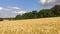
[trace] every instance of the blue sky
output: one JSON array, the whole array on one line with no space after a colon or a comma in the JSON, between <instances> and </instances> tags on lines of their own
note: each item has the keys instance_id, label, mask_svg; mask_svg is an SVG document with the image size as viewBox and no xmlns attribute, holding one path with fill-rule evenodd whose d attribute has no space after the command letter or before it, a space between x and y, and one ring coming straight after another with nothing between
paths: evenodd
<instances>
[{"instance_id":1,"label":"blue sky","mask_svg":"<svg viewBox=\"0 0 60 34\"><path fill-rule=\"evenodd\" d=\"M27 12L35 10L40 10L44 8L50 8L56 4L60 4L60 0L0 0L0 18L5 18L14 17L19 14L21 15Z\"/></svg>"},{"instance_id":2,"label":"blue sky","mask_svg":"<svg viewBox=\"0 0 60 34\"><path fill-rule=\"evenodd\" d=\"M0 0L0 6L5 7L9 7L13 6L20 7L22 9L26 11L39 10L42 8L41 4L38 2L41 0Z\"/></svg>"}]
</instances>

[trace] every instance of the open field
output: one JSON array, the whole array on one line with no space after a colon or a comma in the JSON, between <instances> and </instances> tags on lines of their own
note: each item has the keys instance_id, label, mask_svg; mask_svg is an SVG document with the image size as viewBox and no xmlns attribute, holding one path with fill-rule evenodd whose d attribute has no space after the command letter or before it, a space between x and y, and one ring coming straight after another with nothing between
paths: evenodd
<instances>
[{"instance_id":1,"label":"open field","mask_svg":"<svg viewBox=\"0 0 60 34\"><path fill-rule=\"evenodd\" d=\"M0 34L60 34L60 17L56 17L52 18L44 18L36 19L32 19L28 20L30 19L26 20L22 20L10 21L4 20L6 21L1 21L0 24Z\"/></svg>"}]
</instances>

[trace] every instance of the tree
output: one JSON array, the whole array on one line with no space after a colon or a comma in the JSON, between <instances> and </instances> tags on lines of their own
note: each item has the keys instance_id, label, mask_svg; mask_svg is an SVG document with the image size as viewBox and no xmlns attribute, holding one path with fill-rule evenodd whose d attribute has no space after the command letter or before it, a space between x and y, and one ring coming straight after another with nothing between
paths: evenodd
<instances>
[{"instance_id":1,"label":"tree","mask_svg":"<svg viewBox=\"0 0 60 34\"><path fill-rule=\"evenodd\" d=\"M3 21L3 18L0 18L0 21Z\"/></svg>"},{"instance_id":2,"label":"tree","mask_svg":"<svg viewBox=\"0 0 60 34\"><path fill-rule=\"evenodd\" d=\"M55 6L51 8L51 9L55 15L60 15L60 5L55 5Z\"/></svg>"},{"instance_id":3,"label":"tree","mask_svg":"<svg viewBox=\"0 0 60 34\"><path fill-rule=\"evenodd\" d=\"M31 12L28 12L22 15L18 15L14 18L17 19L29 19L38 18L51 17L60 16L60 5L56 5L50 9L43 9L38 12L35 10Z\"/></svg>"},{"instance_id":4,"label":"tree","mask_svg":"<svg viewBox=\"0 0 60 34\"><path fill-rule=\"evenodd\" d=\"M30 19L34 18L34 14L33 16L32 12L27 12L29 13L26 13L22 15L23 19Z\"/></svg>"},{"instance_id":5,"label":"tree","mask_svg":"<svg viewBox=\"0 0 60 34\"><path fill-rule=\"evenodd\" d=\"M31 18L31 12L29 12L22 15L23 20L24 19L28 19Z\"/></svg>"},{"instance_id":6,"label":"tree","mask_svg":"<svg viewBox=\"0 0 60 34\"><path fill-rule=\"evenodd\" d=\"M35 10L36 11L32 11L33 17L33 18L37 18L38 14L39 13Z\"/></svg>"},{"instance_id":7,"label":"tree","mask_svg":"<svg viewBox=\"0 0 60 34\"><path fill-rule=\"evenodd\" d=\"M39 17L52 17L54 15L50 9L43 9L39 11L38 16Z\"/></svg>"},{"instance_id":8,"label":"tree","mask_svg":"<svg viewBox=\"0 0 60 34\"><path fill-rule=\"evenodd\" d=\"M21 16L22 15L18 15L14 18L17 19L22 19Z\"/></svg>"},{"instance_id":9,"label":"tree","mask_svg":"<svg viewBox=\"0 0 60 34\"><path fill-rule=\"evenodd\" d=\"M16 19L22 19L20 18L25 19L30 19L37 18L38 13L37 13L36 9L35 11L29 12L22 15L23 16L18 15L17 14Z\"/></svg>"}]
</instances>

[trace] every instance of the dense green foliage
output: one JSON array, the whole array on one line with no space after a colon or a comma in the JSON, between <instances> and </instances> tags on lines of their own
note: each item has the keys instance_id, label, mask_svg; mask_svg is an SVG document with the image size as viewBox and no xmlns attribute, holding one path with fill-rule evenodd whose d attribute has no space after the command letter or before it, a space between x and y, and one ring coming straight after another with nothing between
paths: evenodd
<instances>
[{"instance_id":1,"label":"dense green foliage","mask_svg":"<svg viewBox=\"0 0 60 34\"><path fill-rule=\"evenodd\" d=\"M14 20L27 19L31 19L40 18L51 17L55 17L60 16L60 5L56 5L50 9L43 9L39 11L33 10L35 11L29 12L28 12L22 15L18 15L14 18L3 18L0 20L5 19Z\"/></svg>"},{"instance_id":2,"label":"dense green foliage","mask_svg":"<svg viewBox=\"0 0 60 34\"><path fill-rule=\"evenodd\" d=\"M43 9L39 11L35 11L37 10L30 12L26 13L22 15L18 15L14 18L17 19L29 19L40 18L51 17L55 17L60 16L60 5L56 5L50 9Z\"/></svg>"},{"instance_id":3,"label":"dense green foliage","mask_svg":"<svg viewBox=\"0 0 60 34\"><path fill-rule=\"evenodd\" d=\"M44 10L40 10L38 13L38 18L39 18L42 17L40 18L45 17L52 17L54 15L52 11L49 9L42 9Z\"/></svg>"},{"instance_id":4,"label":"dense green foliage","mask_svg":"<svg viewBox=\"0 0 60 34\"><path fill-rule=\"evenodd\" d=\"M14 18L17 19L30 19L37 18L38 14L37 11L31 11L33 12L29 12L22 15L18 15Z\"/></svg>"},{"instance_id":5,"label":"dense green foliage","mask_svg":"<svg viewBox=\"0 0 60 34\"><path fill-rule=\"evenodd\" d=\"M56 16L60 16L60 5L56 5L52 8L51 9Z\"/></svg>"}]
</instances>

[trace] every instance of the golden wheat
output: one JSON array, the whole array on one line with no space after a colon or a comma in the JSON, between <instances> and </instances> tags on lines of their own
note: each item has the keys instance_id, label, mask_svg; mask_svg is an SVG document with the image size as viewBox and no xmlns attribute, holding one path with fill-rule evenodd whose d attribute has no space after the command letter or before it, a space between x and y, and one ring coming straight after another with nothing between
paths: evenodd
<instances>
[{"instance_id":1,"label":"golden wheat","mask_svg":"<svg viewBox=\"0 0 60 34\"><path fill-rule=\"evenodd\" d=\"M26 20L18 20L12 21L8 21L4 20L6 21L1 21L0 24L0 34L60 34L60 17L56 17L54 18L44 18L36 19L32 19L28 20L30 19Z\"/></svg>"}]
</instances>

